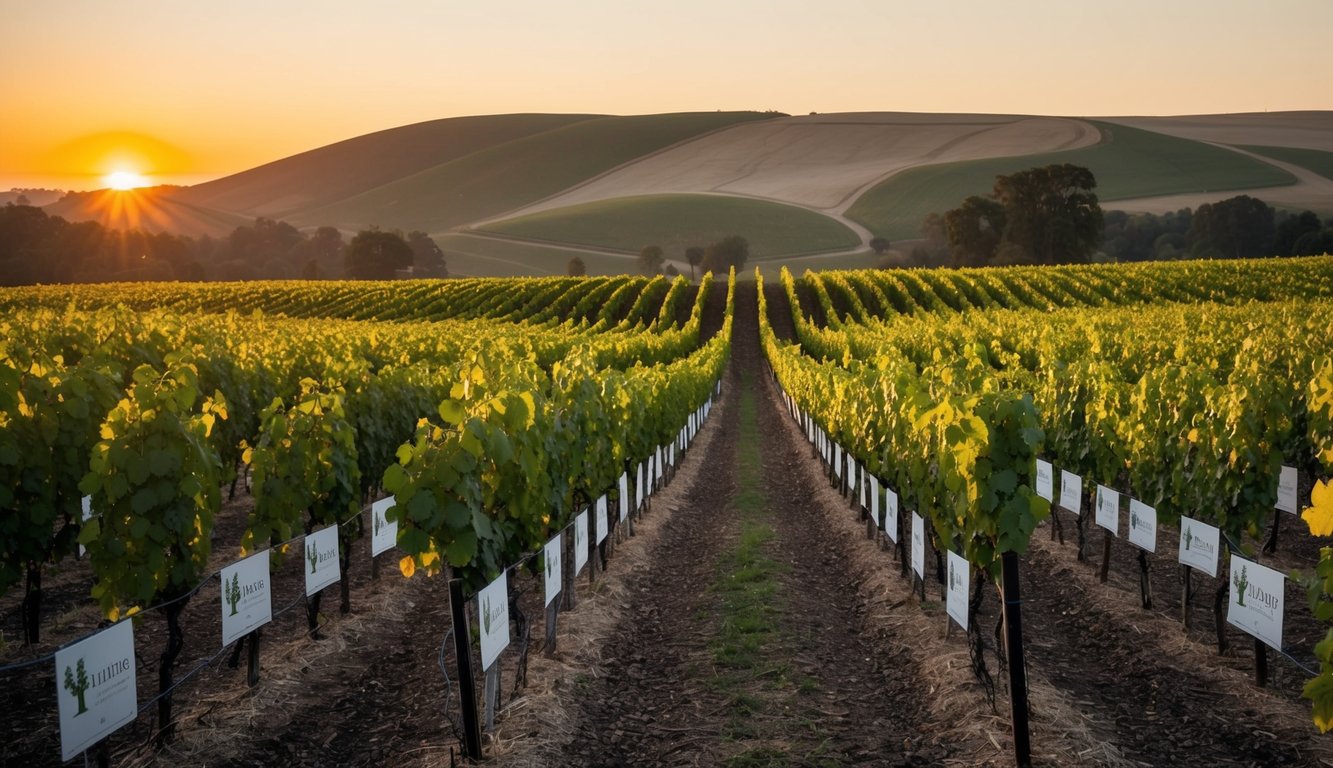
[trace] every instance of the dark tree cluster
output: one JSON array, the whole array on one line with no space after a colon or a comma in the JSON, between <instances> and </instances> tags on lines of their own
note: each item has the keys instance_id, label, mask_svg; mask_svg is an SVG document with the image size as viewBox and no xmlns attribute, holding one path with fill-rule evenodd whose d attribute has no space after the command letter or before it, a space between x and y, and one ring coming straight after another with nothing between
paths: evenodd
<instances>
[{"instance_id":1,"label":"dark tree cluster","mask_svg":"<svg viewBox=\"0 0 1333 768\"><path fill-rule=\"evenodd\" d=\"M733 266L740 272L749 257L749 243L744 237L737 235L729 235L704 247L698 246L690 246L684 249L684 257L691 269L691 280L695 279L697 268L705 272L712 271L715 275L724 274ZM674 264L667 264L664 251L659 245L648 245L641 250L638 257L638 266L643 273L649 275L664 274L670 277L675 277L680 273Z\"/></svg>"},{"instance_id":2,"label":"dark tree cluster","mask_svg":"<svg viewBox=\"0 0 1333 768\"><path fill-rule=\"evenodd\" d=\"M187 237L134 231L109 230L95 222L70 222L60 217L51 217L38 207L8 204L0 208L0 285L19 285L35 283L204 279L205 273L200 242Z\"/></svg>"},{"instance_id":3,"label":"dark tree cluster","mask_svg":"<svg viewBox=\"0 0 1333 768\"><path fill-rule=\"evenodd\" d=\"M237 226L226 238L198 237L109 229L96 222L71 222L32 206L8 204L0 207L0 285L84 282L180 280L325 279L363 276L387 279L395 277L402 268L413 267L414 276L444 277L448 276L442 249L423 232L397 233L369 229L347 243L338 228L325 226L306 233L287 223L260 217L251 225Z\"/></svg>"},{"instance_id":4,"label":"dark tree cluster","mask_svg":"<svg viewBox=\"0 0 1333 768\"><path fill-rule=\"evenodd\" d=\"M1079 263L1095 259L1113 261L1237 258L1333 254L1333 219L1321 220L1317 213L1276 211L1263 201L1244 195L1160 215L1115 211L1103 213L1094 192L1096 180L1088 169L1066 164L1052 165L997 177L991 196L969 196L958 208L925 217L922 229L923 243L915 247L909 259L898 259L884 266L928 266L949 263L955 266Z\"/></svg>"},{"instance_id":5,"label":"dark tree cluster","mask_svg":"<svg viewBox=\"0 0 1333 768\"><path fill-rule=\"evenodd\" d=\"M944 213L943 223L954 266L975 266L1009 264L1055 264L1089 262L1101 239L1103 215L1095 193L1096 179L1089 169L1069 164L1055 164L997 177L990 197L970 196L959 207Z\"/></svg>"},{"instance_id":6,"label":"dark tree cluster","mask_svg":"<svg viewBox=\"0 0 1333 768\"><path fill-rule=\"evenodd\" d=\"M730 235L708 245L704 250L701 266L705 272L711 271L716 275L725 275L732 266L740 272L749 257L749 248L748 241L740 235Z\"/></svg>"},{"instance_id":7,"label":"dark tree cluster","mask_svg":"<svg viewBox=\"0 0 1333 768\"><path fill-rule=\"evenodd\" d=\"M1107 214L1103 250L1107 260L1120 261L1165 260L1203 258L1233 258L1309 256L1333 252L1333 218L1322 220L1313 212L1276 211L1261 200L1243 195L1201 206L1197 210L1185 209L1160 215L1114 211Z\"/></svg>"}]
</instances>

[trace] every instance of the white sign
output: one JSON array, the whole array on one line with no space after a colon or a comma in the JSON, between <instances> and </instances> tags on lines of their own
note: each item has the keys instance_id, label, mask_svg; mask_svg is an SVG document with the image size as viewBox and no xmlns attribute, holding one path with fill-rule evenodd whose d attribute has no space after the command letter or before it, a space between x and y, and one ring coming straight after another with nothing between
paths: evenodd
<instances>
[{"instance_id":1,"label":"white sign","mask_svg":"<svg viewBox=\"0 0 1333 768\"><path fill-rule=\"evenodd\" d=\"M866 474L862 467L857 467L857 476L859 479L857 486L859 490L859 501L861 509L869 509L870 504L868 498L868 483L866 479ZM878 523L878 517L874 518Z\"/></svg>"},{"instance_id":2,"label":"white sign","mask_svg":"<svg viewBox=\"0 0 1333 768\"><path fill-rule=\"evenodd\" d=\"M562 585L562 536L558 532L545 544L544 551L545 581L545 606L549 606L552 600L560 593Z\"/></svg>"},{"instance_id":3,"label":"white sign","mask_svg":"<svg viewBox=\"0 0 1333 768\"><path fill-rule=\"evenodd\" d=\"M924 579L924 519L913 511L912 515L911 564L913 570L920 578Z\"/></svg>"},{"instance_id":4,"label":"white sign","mask_svg":"<svg viewBox=\"0 0 1333 768\"><path fill-rule=\"evenodd\" d=\"M1277 498L1275 506L1278 510L1296 514L1298 510L1297 477L1296 467L1282 466L1280 471Z\"/></svg>"},{"instance_id":5,"label":"white sign","mask_svg":"<svg viewBox=\"0 0 1333 768\"><path fill-rule=\"evenodd\" d=\"M371 552L373 557L389 550L396 546L398 531L398 521L388 521L386 515L387 511L396 504L396 499L391 496L374 502L371 506L372 530Z\"/></svg>"},{"instance_id":6,"label":"white sign","mask_svg":"<svg viewBox=\"0 0 1333 768\"><path fill-rule=\"evenodd\" d=\"M675 444L672 444L669 449L669 466L674 468L676 465L676 448Z\"/></svg>"},{"instance_id":7,"label":"white sign","mask_svg":"<svg viewBox=\"0 0 1333 768\"><path fill-rule=\"evenodd\" d=\"M645 467L643 462L640 462L637 468L636 475L635 501L636 509L642 506L645 499Z\"/></svg>"},{"instance_id":8,"label":"white sign","mask_svg":"<svg viewBox=\"0 0 1333 768\"><path fill-rule=\"evenodd\" d=\"M86 495L81 498L81 522L85 523L92 518L93 514L92 507L92 496ZM86 549L81 543L78 547L78 557L81 558L86 554Z\"/></svg>"},{"instance_id":9,"label":"white sign","mask_svg":"<svg viewBox=\"0 0 1333 768\"><path fill-rule=\"evenodd\" d=\"M1053 468L1051 463L1038 459L1036 462L1036 489L1037 493L1040 497L1049 501L1054 501L1053 486Z\"/></svg>"},{"instance_id":10,"label":"white sign","mask_svg":"<svg viewBox=\"0 0 1333 768\"><path fill-rule=\"evenodd\" d=\"M846 454L846 467L848 483L849 487L855 485L857 476L855 459L850 454Z\"/></svg>"},{"instance_id":11,"label":"white sign","mask_svg":"<svg viewBox=\"0 0 1333 768\"><path fill-rule=\"evenodd\" d=\"M1233 553L1230 562L1231 586L1227 619L1230 623L1278 650L1282 648L1285 578L1282 573L1245 559Z\"/></svg>"},{"instance_id":12,"label":"white sign","mask_svg":"<svg viewBox=\"0 0 1333 768\"><path fill-rule=\"evenodd\" d=\"M222 644L225 647L249 632L271 621L271 599L270 554L267 549L223 568L220 573L221 580Z\"/></svg>"},{"instance_id":13,"label":"white sign","mask_svg":"<svg viewBox=\"0 0 1333 768\"><path fill-rule=\"evenodd\" d=\"M880 516L880 494L878 477L872 474L868 476L869 484L870 513L871 517L880 528L884 528L884 523Z\"/></svg>"},{"instance_id":14,"label":"white sign","mask_svg":"<svg viewBox=\"0 0 1333 768\"><path fill-rule=\"evenodd\" d=\"M970 569L967 559L949 550L947 562L946 612L959 626L966 630L968 626L968 608L970 584Z\"/></svg>"},{"instance_id":15,"label":"white sign","mask_svg":"<svg viewBox=\"0 0 1333 768\"><path fill-rule=\"evenodd\" d=\"M834 451L833 468L836 476L840 479L842 478L842 448L840 444L834 443Z\"/></svg>"},{"instance_id":16,"label":"white sign","mask_svg":"<svg viewBox=\"0 0 1333 768\"><path fill-rule=\"evenodd\" d=\"M1081 493L1082 477L1066 470L1061 470L1061 490L1059 506L1077 515L1081 515Z\"/></svg>"},{"instance_id":17,"label":"white sign","mask_svg":"<svg viewBox=\"0 0 1333 768\"><path fill-rule=\"evenodd\" d=\"M576 517L574 527L574 551L575 563L574 574L579 575L586 564L589 556L588 540L588 513L586 509Z\"/></svg>"},{"instance_id":18,"label":"white sign","mask_svg":"<svg viewBox=\"0 0 1333 768\"><path fill-rule=\"evenodd\" d=\"M311 596L340 579L340 572L338 538L338 526L335 524L309 534L305 538L304 554L305 558L304 566L306 595Z\"/></svg>"},{"instance_id":19,"label":"white sign","mask_svg":"<svg viewBox=\"0 0 1333 768\"><path fill-rule=\"evenodd\" d=\"M885 487L885 497L886 507L884 527L891 540L896 544L899 539L899 498L895 490Z\"/></svg>"},{"instance_id":20,"label":"white sign","mask_svg":"<svg viewBox=\"0 0 1333 768\"><path fill-rule=\"evenodd\" d=\"M55 674L63 761L70 760L119 728L133 721L138 713L135 660L132 621L126 620L55 652Z\"/></svg>"},{"instance_id":21,"label":"white sign","mask_svg":"<svg viewBox=\"0 0 1333 768\"><path fill-rule=\"evenodd\" d=\"M608 508L608 498L604 495L596 501L596 515L595 519L596 535L596 543L601 544L605 539L609 531Z\"/></svg>"},{"instance_id":22,"label":"white sign","mask_svg":"<svg viewBox=\"0 0 1333 768\"><path fill-rule=\"evenodd\" d=\"M1118 536L1118 532L1120 505L1120 493L1098 483L1096 502L1096 524Z\"/></svg>"},{"instance_id":23,"label":"white sign","mask_svg":"<svg viewBox=\"0 0 1333 768\"><path fill-rule=\"evenodd\" d=\"M627 519L629 508L629 498L628 487L629 479L627 473L622 473L619 482L619 520L623 522Z\"/></svg>"},{"instance_id":24,"label":"white sign","mask_svg":"<svg viewBox=\"0 0 1333 768\"><path fill-rule=\"evenodd\" d=\"M1211 577L1216 577L1218 562L1220 532L1218 528L1187 517L1182 516L1180 521L1181 531L1178 553L1178 562L1206 573Z\"/></svg>"},{"instance_id":25,"label":"white sign","mask_svg":"<svg viewBox=\"0 0 1333 768\"><path fill-rule=\"evenodd\" d=\"M502 571L497 579L480 591L476 597L480 626L480 642L483 670L489 669L499 655L510 643L507 580L507 572Z\"/></svg>"},{"instance_id":26,"label":"white sign","mask_svg":"<svg viewBox=\"0 0 1333 768\"><path fill-rule=\"evenodd\" d=\"M1155 509L1135 499L1130 500L1130 520L1129 539L1130 543L1150 553L1155 551L1157 528L1157 514Z\"/></svg>"}]
</instances>

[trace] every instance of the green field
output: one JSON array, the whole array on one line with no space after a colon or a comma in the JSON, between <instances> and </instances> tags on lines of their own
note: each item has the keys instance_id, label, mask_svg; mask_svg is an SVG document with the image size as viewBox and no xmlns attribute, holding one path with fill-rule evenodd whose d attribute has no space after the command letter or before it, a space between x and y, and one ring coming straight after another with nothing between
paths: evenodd
<instances>
[{"instance_id":1,"label":"green field","mask_svg":"<svg viewBox=\"0 0 1333 768\"><path fill-rule=\"evenodd\" d=\"M1333 152L1312 149L1254 145L1237 145L1242 149L1281 161L1297 165L1329 179L1333 179Z\"/></svg>"},{"instance_id":2,"label":"green field","mask_svg":"<svg viewBox=\"0 0 1333 768\"><path fill-rule=\"evenodd\" d=\"M618 117L601 117L578 122L491 147L427 169L326 206L302 211L292 219L303 225L337 222L343 228L360 228L371 225L408 230L439 231L504 213L557 193L625 163L684 140L739 122L766 119L772 116L754 112L710 112Z\"/></svg>"},{"instance_id":3,"label":"green field","mask_svg":"<svg viewBox=\"0 0 1333 768\"><path fill-rule=\"evenodd\" d=\"M870 250L833 255L811 255L786 258L776 258L747 264L744 277L752 280L755 266L759 268L765 280L778 280L783 267L789 269L793 275L800 276L807 270L850 269L870 269L877 268L882 258Z\"/></svg>"},{"instance_id":4,"label":"green field","mask_svg":"<svg viewBox=\"0 0 1333 768\"><path fill-rule=\"evenodd\" d=\"M848 217L880 235L896 240L919 237L921 221L931 212L943 212L959 205L967 196L990 194L996 176L1053 163L1070 163L1091 168L1098 182L1097 193L1101 201L1195 192L1214 192L1294 184L1295 178L1287 172L1244 155L1203 143L1110 123L1091 121L1104 133L1102 143L1073 150L918 167L893 176L865 193L847 212Z\"/></svg>"},{"instance_id":5,"label":"green field","mask_svg":"<svg viewBox=\"0 0 1333 768\"><path fill-rule=\"evenodd\" d=\"M580 251L545 244L516 241L463 233L445 233L432 237L445 253L446 265L452 276L490 277L564 275L570 258L577 255L584 260L588 275L608 275L638 272L637 262L632 256Z\"/></svg>"},{"instance_id":6,"label":"green field","mask_svg":"<svg viewBox=\"0 0 1333 768\"><path fill-rule=\"evenodd\" d=\"M482 230L498 234L550 242L578 244L635 253L648 244L662 246L668 258L681 259L685 248L694 245L702 246L731 234L739 234L749 241L751 259L755 261L785 256L855 248L861 244L855 233L839 222L806 209L754 199L715 195L667 194L620 198L551 210L485 225Z\"/></svg>"}]
</instances>

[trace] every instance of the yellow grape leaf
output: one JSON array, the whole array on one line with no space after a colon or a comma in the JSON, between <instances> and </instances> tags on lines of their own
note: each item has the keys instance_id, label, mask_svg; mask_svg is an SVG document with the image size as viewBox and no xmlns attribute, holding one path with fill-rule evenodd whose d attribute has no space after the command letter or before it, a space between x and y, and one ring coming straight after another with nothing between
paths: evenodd
<instances>
[{"instance_id":1,"label":"yellow grape leaf","mask_svg":"<svg viewBox=\"0 0 1333 768\"><path fill-rule=\"evenodd\" d=\"M1325 672L1307 682L1303 690L1303 697L1312 701L1312 713L1314 722L1321 732L1326 734L1333 725L1333 675Z\"/></svg>"},{"instance_id":2,"label":"yellow grape leaf","mask_svg":"<svg viewBox=\"0 0 1333 768\"><path fill-rule=\"evenodd\" d=\"M1311 534L1317 536L1327 536L1333 534L1333 487L1323 481L1318 481L1311 494L1311 506L1303 511L1301 515L1309 527Z\"/></svg>"},{"instance_id":3,"label":"yellow grape leaf","mask_svg":"<svg viewBox=\"0 0 1333 768\"><path fill-rule=\"evenodd\" d=\"M438 552L432 551L426 551L421 554L422 567L429 569L440 560Z\"/></svg>"},{"instance_id":4,"label":"yellow grape leaf","mask_svg":"<svg viewBox=\"0 0 1333 768\"><path fill-rule=\"evenodd\" d=\"M414 557L409 555L402 558L399 564L401 572L405 578L411 578L414 574L416 569L416 565Z\"/></svg>"}]
</instances>

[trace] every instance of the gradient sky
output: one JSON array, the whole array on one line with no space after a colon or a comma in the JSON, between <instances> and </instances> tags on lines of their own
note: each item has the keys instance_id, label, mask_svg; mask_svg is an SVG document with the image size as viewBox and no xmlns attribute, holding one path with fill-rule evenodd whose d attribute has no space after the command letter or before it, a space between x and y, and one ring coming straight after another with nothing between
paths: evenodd
<instances>
[{"instance_id":1,"label":"gradient sky","mask_svg":"<svg viewBox=\"0 0 1333 768\"><path fill-rule=\"evenodd\" d=\"M169 183L195 183L363 133L436 118L510 112L584 112L631 114L697 110L1000 112L1064 115L1179 114L1333 108L1326 41L1333 26L1333 0L920 0L615 0L458 2L454 0L235 0L207 3L184 0L0 0L0 187L96 188L105 174L123 167Z\"/></svg>"}]
</instances>

